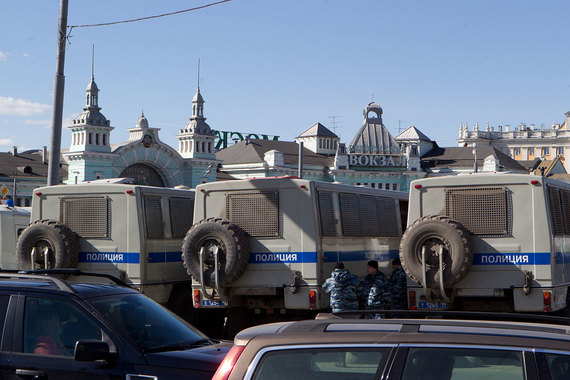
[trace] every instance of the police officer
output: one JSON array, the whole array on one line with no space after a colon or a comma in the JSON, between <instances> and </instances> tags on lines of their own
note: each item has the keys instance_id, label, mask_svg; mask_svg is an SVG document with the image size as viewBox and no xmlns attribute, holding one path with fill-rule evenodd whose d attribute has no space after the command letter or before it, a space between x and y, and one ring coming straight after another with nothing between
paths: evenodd
<instances>
[{"instance_id":1,"label":"police officer","mask_svg":"<svg viewBox=\"0 0 570 380\"><path fill-rule=\"evenodd\" d=\"M367 275L364 280L365 309L372 310L377 309L375 310L387 309L390 303L389 292L389 284L384 273L378 270L378 262L375 260L370 260L367 264Z\"/></svg>"},{"instance_id":2,"label":"police officer","mask_svg":"<svg viewBox=\"0 0 570 380\"><path fill-rule=\"evenodd\" d=\"M343 263L337 263L334 270L331 275L322 286L324 291L331 294L330 297L330 304L332 312L336 312L350 310L358 310L358 298L361 290L359 277L353 275L345 268Z\"/></svg>"},{"instance_id":3,"label":"police officer","mask_svg":"<svg viewBox=\"0 0 570 380\"><path fill-rule=\"evenodd\" d=\"M408 308L407 299L407 277L401 265L400 259L394 259L392 262L393 269L391 273L389 283L390 283L390 287L391 303L390 308L394 310L404 310Z\"/></svg>"}]
</instances>

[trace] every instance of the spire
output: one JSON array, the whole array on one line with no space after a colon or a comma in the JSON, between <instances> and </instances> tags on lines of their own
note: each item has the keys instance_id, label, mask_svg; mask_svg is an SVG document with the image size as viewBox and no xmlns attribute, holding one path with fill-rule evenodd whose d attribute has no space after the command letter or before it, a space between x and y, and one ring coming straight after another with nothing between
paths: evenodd
<instances>
[{"instance_id":1,"label":"spire","mask_svg":"<svg viewBox=\"0 0 570 380\"><path fill-rule=\"evenodd\" d=\"M201 95L200 92L199 80L200 74L200 60L198 60L198 82L196 95L194 97L192 101L192 117L189 119L193 120L196 119L205 120L203 114L204 100Z\"/></svg>"},{"instance_id":2,"label":"spire","mask_svg":"<svg viewBox=\"0 0 570 380\"><path fill-rule=\"evenodd\" d=\"M94 80L94 45L93 43L92 52L92 75L91 80L87 87L86 92L87 92L86 97L86 106L83 110L91 109L96 108L94 109L101 110L98 106L98 94L99 90Z\"/></svg>"},{"instance_id":3,"label":"spire","mask_svg":"<svg viewBox=\"0 0 570 380\"><path fill-rule=\"evenodd\" d=\"M94 80L94 43L92 46L92 80Z\"/></svg>"}]
</instances>

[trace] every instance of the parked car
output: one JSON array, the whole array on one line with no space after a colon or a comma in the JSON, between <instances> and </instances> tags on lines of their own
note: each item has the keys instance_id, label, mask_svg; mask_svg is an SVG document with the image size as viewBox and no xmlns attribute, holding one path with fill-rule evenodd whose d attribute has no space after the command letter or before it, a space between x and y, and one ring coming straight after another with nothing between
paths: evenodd
<instances>
[{"instance_id":1,"label":"parked car","mask_svg":"<svg viewBox=\"0 0 570 380\"><path fill-rule=\"evenodd\" d=\"M231 343L212 340L137 290L110 275L87 273L76 270L53 270L17 273L0 270L0 379L124 379L134 380L181 379L210 379L231 347Z\"/></svg>"},{"instance_id":2,"label":"parked car","mask_svg":"<svg viewBox=\"0 0 570 380\"><path fill-rule=\"evenodd\" d=\"M248 379L262 380L307 379L352 380L376 379L403 380L495 379L499 380L570 379L570 332L569 319L560 317L466 312L410 312L397 310L394 318L370 319L357 319L353 313L318 316L315 320L267 324L242 330L235 338L236 343L212 379Z\"/></svg>"}]
</instances>

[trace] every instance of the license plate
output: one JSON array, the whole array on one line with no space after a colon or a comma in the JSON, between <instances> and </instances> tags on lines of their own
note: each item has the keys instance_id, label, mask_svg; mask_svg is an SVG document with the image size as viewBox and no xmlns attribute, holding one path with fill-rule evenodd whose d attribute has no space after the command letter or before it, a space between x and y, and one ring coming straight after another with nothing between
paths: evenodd
<instances>
[{"instance_id":1,"label":"license plate","mask_svg":"<svg viewBox=\"0 0 570 380\"><path fill-rule=\"evenodd\" d=\"M421 300L418 304L418 308L421 309L447 309L448 307L447 303L437 302L421 302Z\"/></svg>"},{"instance_id":2,"label":"license plate","mask_svg":"<svg viewBox=\"0 0 570 380\"><path fill-rule=\"evenodd\" d=\"M216 300L202 300L201 303L202 306L226 306L228 305L226 301Z\"/></svg>"}]
</instances>

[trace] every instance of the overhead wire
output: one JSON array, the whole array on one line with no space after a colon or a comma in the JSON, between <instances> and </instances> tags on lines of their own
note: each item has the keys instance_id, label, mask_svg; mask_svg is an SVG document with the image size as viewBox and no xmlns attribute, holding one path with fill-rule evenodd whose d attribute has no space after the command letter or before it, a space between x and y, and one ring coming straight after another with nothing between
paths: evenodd
<instances>
[{"instance_id":1,"label":"overhead wire","mask_svg":"<svg viewBox=\"0 0 570 380\"><path fill-rule=\"evenodd\" d=\"M200 6L192 8L177 11L150 16L142 17L134 19L125 20L110 22L94 24L74 25L68 26L69 32L67 38L69 38L73 28L78 28L93 27L106 26L118 24L135 22L140 21L157 18L174 15L178 14L197 10L202 9L223 3L228 2L232 0L221 0L219 1Z\"/></svg>"}]
</instances>

